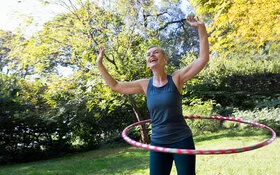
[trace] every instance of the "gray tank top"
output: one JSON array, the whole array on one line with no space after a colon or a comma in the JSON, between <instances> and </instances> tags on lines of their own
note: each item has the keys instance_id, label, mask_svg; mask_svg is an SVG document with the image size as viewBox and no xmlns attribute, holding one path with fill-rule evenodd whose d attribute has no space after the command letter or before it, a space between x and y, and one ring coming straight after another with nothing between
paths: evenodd
<instances>
[{"instance_id":1,"label":"gray tank top","mask_svg":"<svg viewBox=\"0 0 280 175\"><path fill-rule=\"evenodd\" d=\"M150 78L147 90L147 104L150 115L152 127L152 132L151 141L155 143L162 144L169 144L177 142L182 140L192 135L191 131L184 118L182 112L182 97L172 79L172 76L168 75L168 83L161 87L157 87L153 86L153 78L154 77Z\"/></svg>"}]
</instances>

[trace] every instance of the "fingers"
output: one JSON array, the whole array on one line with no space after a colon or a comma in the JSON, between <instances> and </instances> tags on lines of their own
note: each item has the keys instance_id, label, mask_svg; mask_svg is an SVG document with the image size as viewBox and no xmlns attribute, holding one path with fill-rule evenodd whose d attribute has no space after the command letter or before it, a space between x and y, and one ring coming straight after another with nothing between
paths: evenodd
<instances>
[{"instance_id":1,"label":"fingers","mask_svg":"<svg viewBox=\"0 0 280 175\"><path fill-rule=\"evenodd\" d=\"M197 28L201 25L203 24L200 20L198 16L194 17L195 16L190 16L186 18L186 22L191 26L195 28Z\"/></svg>"},{"instance_id":2,"label":"fingers","mask_svg":"<svg viewBox=\"0 0 280 175\"><path fill-rule=\"evenodd\" d=\"M105 48L104 50L104 46L99 46L99 52L104 52Z\"/></svg>"},{"instance_id":3,"label":"fingers","mask_svg":"<svg viewBox=\"0 0 280 175\"><path fill-rule=\"evenodd\" d=\"M99 46L99 54L96 61L99 65L100 62L101 64L103 59L104 53L104 49L105 51L104 46Z\"/></svg>"},{"instance_id":4,"label":"fingers","mask_svg":"<svg viewBox=\"0 0 280 175\"><path fill-rule=\"evenodd\" d=\"M189 16L185 19L189 22L200 22L200 20L197 15L196 17Z\"/></svg>"},{"instance_id":5,"label":"fingers","mask_svg":"<svg viewBox=\"0 0 280 175\"><path fill-rule=\"evenodd\" d=\"M104 50L105 50L104 46L99 46L99 57L102 59L104 55Z\"/></svg>"}]
</instances>

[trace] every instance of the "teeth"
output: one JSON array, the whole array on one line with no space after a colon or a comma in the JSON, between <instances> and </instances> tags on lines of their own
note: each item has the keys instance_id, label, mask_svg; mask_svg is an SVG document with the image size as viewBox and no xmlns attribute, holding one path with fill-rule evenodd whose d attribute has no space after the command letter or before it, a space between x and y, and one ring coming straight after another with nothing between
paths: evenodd
<instances>
[{"instance_id":1,"label":"teeth","mask_svg":"<svg viewBox=\"0 0 280 175\"><path fill-rule=\"evenodd\" d=\"M152 59L150 62L158 61L156 59Z\"/></svg>"}]
</instances>

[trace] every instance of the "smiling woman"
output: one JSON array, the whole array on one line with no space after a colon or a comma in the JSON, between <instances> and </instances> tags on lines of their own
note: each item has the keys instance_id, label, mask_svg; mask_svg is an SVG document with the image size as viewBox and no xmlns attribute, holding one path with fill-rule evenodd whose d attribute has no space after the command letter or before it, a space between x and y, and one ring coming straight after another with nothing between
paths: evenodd
<instances>
[{"instance_id":1,"label":"smiling woman","mask_svg":"<svg viewBox=\"0 0 280 175\"><path fill-rule=\"evenodd\" d=\"M152 66L158 64L156 63L160 63L163 62L165 66L167 64L168 58L165 52L161 47L155 46L150 46L148 49L146 56L146 60L147 66L148 67L151 69Z\"/></svg>"},{"instance_id":2,"label":"smiling woman","mask_svg":"<svg viewBox=\"0 0 280 175\"><path fill-rule=\"evenodd\" d=\"M176 71L172 75L168 75L165 69L167 64L168 58L163 49L157 46L152 46L147 49L146 58L147 67L149 67L153 74L153 77L129 82L119 82L114 79L105 67L103 63L104 51L104 47L99 47L99 54L97 58L96 63L105 81L113 91L124 94L144 94L147 99L147 104L150 115L152 127L151 145L177 148L184 149L195 149L192 133L183 116L182 111L182 90L185 83L199 73L205 66L209 60L209 50L208 35L204 24L197 18L187 17L186 21L189 25L198 30L200 43L200 57L187 66ZM176 167L179 174L195 174L195 155L181 155L158 152L151 150L150 153L150 174L153 175L159 174L164 175L169 175L172 168L173 161L175 161Z\"/></svg>"}]
</instances>

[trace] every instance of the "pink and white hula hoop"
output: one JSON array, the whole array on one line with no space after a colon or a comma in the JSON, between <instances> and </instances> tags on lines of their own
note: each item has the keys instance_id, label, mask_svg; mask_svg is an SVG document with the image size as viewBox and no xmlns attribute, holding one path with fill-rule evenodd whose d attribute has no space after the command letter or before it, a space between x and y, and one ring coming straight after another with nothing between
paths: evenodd
<instances>
[{"instance_id":1,"label":"pink and white hula hoop","mask_svg":"<svg viewBox=\"0 0 280 175\"><path fill-rule=\"evenodd\" d=\"M200 154L204 155L211 154L226 154L239 153L248 151L260 148L269 144L273 142L276 138L276 134L274 130L267 126L266 125L255 122L248 121L236 118L227 117L219 116L207 116L209 117L201 116L186 116L183 118L190 119L209 119L222 120L226 120L236 122L243 123L255 126L261 128L265 129L271 132L272 136L272 137L268 139L256 144L251 146L247 146L239 148L222 149L212 150L196 150L188 149L170 148L154 146L148 144L144 144L131 139L127 135L127 131L128 131L136 126L147 123L151 123L151 120L145 120L134 123L128 126L123 130L122 135L123 139L130 144L137 147L160 152L164 152L180 154Z\"/></svg>"}]
</instances>

